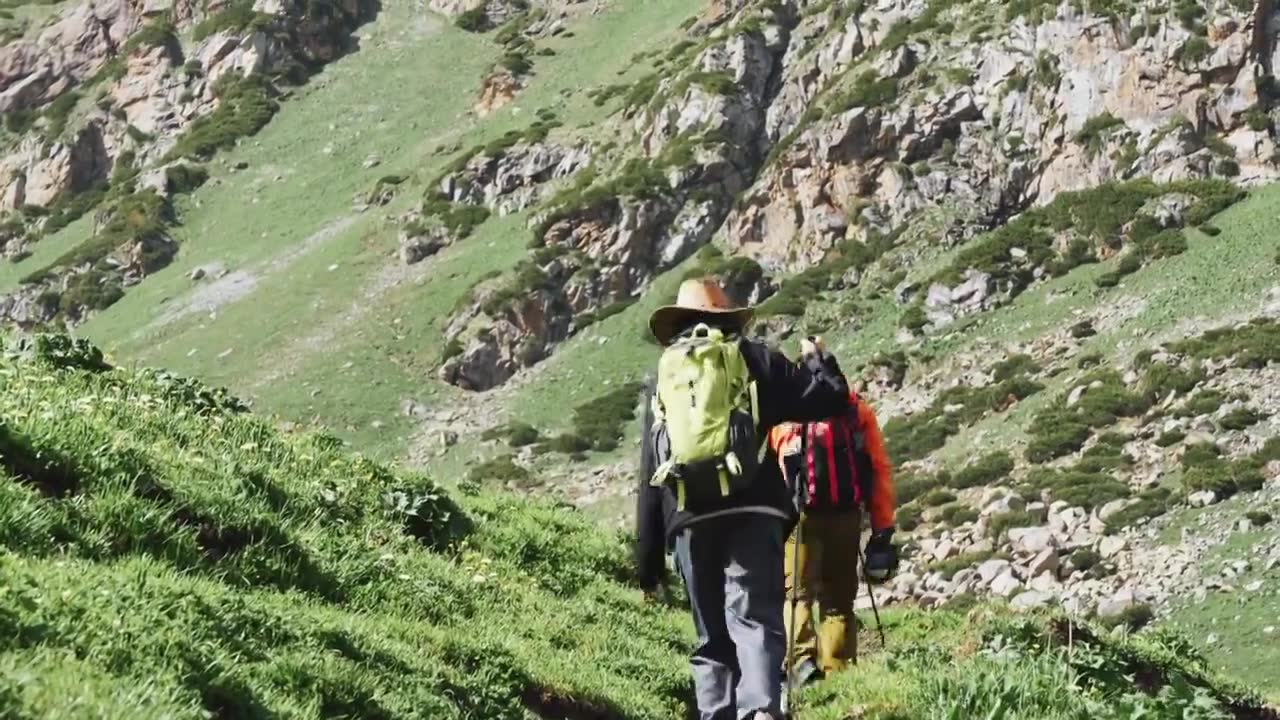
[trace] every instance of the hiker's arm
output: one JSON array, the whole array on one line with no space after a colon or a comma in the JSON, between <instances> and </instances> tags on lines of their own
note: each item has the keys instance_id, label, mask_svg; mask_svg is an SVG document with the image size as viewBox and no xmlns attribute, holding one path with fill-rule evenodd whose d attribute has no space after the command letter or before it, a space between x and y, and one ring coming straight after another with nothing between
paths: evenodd
<instances>
[{"instance_id":1,"label":"hiker's arm","mask_svg":"<svg viewBox=\"0 0 1280 720\"><path fill-rule=\"evenodd\" d=\"M636 560L638 581L643 589L651 590L657 587L665 575L665 535L661 493L661 488L650 486L650 481L656 469L655 449L651 440L651 431L653 423L653 413L651 403L654 387L651 381L646 387L642 397L641 452L638 475L636 545Z\"/></svg>"},{"instance_id":2,"label":"hiker's arm","mask_svg":"<svg viewBox=\"0 0 1280 720\"><path fill-rule=\"evenodd\" d=\"M892 480L892 468L883 437L873 410L865 400L859 399L858 418L865 442L865 449L871 461L873 485L870 507L872 530L882 530L893 526L895 518L896 495Z\"/></svg>"},{"instance_id":3,"label":"hiker's arm","mask_svg":"<svg viewBox=\"0 0 1280 720\"><path fill-rule=\"evenodd\" d=\"M769 427L788 421L796 422L817 421L847 412L849 404L849 387L834 356L824 350L809 354L797 362L793 362L780 353L753 342L747 342L742 350L758 386L762 426Z\"/></svg>"}]
</instances>

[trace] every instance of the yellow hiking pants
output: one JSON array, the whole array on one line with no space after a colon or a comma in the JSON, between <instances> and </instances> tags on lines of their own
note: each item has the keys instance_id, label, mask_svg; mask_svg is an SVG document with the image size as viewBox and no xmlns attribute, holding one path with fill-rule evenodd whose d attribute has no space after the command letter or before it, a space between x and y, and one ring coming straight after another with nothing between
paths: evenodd
<instances>
[{"instance_id":1,"label":"yellow hiking pants","mask_svg":"<svg viewBox=\"0 0 1280 720\"><path fill-rule=\"evenodd\" d=\"M786 611L785 620L792 650L791 661L797 665L805 659L811 659L826 673L838 671L856 656L857 630L853 611L858 588L858 560L861 518L860 511L829 515L803 515L786 545L785 562ZM814 605L820 614L820 628L815 632ZM798 585L796 579L798 554ZM793 609L793 587L795 600Z\"/></svg>"}]
</instances>

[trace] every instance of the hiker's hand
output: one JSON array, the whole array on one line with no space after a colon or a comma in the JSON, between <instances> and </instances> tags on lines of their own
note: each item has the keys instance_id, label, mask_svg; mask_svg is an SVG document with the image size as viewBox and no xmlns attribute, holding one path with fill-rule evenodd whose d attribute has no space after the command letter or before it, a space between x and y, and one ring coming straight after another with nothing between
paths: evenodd
<instances>
[{"instance_id":1,"label":"hiker's hand","mask_svg":"<svg viewBox=\"0 0 1280 720\"><path fill-rule=\"evenodd\" d=\"M869 582L875 584L879 584L888 580L896 570L898 562L897 549L892 542L893 528L888 528L873 533L867 544L865 554L865 573Z\"/></svg>"},{"instance_id":2,"label":"hiker's hand","mask_svg":"<svg viewBox=\"0 0 1280 720\"><path fill-rule=\"evenodd\" d=\"M801 340L801 353L802 357L807 357L814 355L821 357L825 352L825 347L822 337L816 336L809 336Z\"/></svg>"}]
</instances>

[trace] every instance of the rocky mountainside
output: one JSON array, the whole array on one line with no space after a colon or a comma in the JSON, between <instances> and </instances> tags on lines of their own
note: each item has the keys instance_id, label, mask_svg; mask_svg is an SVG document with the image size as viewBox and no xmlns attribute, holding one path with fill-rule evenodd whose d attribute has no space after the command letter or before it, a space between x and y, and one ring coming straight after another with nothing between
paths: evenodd
<instances>
[{"instance_id":1,"label":"rocky mountainside","mask_svg":"<svg viewBox=\"0 0 1280 720\"><path fill-rule=\"evenodd\" d=\"M495 486L562 499L624 524L632 482L635 391L656 357L643 321L690 274L718 275L740 301L758 305L756 332L792 351L799 334L822 332L879 413L899 468L905 567L880 600L934 607L996 597L1023 611L1048 606L1116 622L1181 627L1207 643L1213 665L1278 693L1276 628L1280 618L1278 398L1280 250L1272 225L1280 212L1274 79L1280 12L1270 0L1014 0L992 4L965 0L437 0L401 3L94 4L68 2L12 10L0 61L0 101L5 114L0 317L21 328L68 328L97 340L116 358L165 365L232 388L291 427L320 426L373 453L427 469L451 486Z\"/></svg>"}]
</instances>

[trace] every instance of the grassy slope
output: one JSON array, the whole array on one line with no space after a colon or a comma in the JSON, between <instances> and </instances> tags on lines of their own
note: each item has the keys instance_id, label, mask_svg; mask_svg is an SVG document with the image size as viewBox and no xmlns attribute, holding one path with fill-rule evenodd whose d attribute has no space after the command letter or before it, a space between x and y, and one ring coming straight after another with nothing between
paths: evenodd
<instances>
[{"instance_id":1,"label":"grassy slope","mask_svg":"<svg viewBox=\"0 0 1280 720\"><path fill-rule=\"evenodd\" d=\"M390 457L402 451L412 428L397 412L401 398L447 402L458 393L435 382L432 373L442 346L440 321L478 276L522 259L527 235L521 217L494 221L384 292L371 289L400 269L393 255L397 226L389 218L419 199L423 184L451 155L432 153L440 144L468 147L532 123L535 109L552 108L570 126L597 122L604 113L576 90L616 81L635 51L663 45L698 4L685 0L664 1L621 5L577 23L573 35L539 42L558 54L537 57L532 82L513 105L480 121L467 114L483 74L498 53L488 37L469 34L395 3L362 33L362 50L329 67L298 94L260 134L226 155L227 162L249 161L248 171L214 173L223 183L202 188L184 211L183 250L174 265L150 279L83 329L116 356L173 367L244 391L266 408L300 420L314 417L375 453ZM191 316L160 328L153 322L192 290L185 275L191 268L216 262L260 276L255 292L210 316ZM351 200L385 174L406 174L416 179L390 207L371 210L284 268L262 270L329 224L351 216ZM383 164L371 170L358 169L369 155L379 155Z\"/></svg>"},{"instance_id":2,"label":"grassy slope","mask_svg":"<svg viewBox=\"0 0 1280 720\"><path fill-rule=\"evenodd\" d=\"M393 474L374 462L341 453L325 435L283 434L199 385L158 373L84 368L90 349L57 347L34 357L0 355L0 440L4 447L0 487L0 697L6 718L260 717L666 719L681 716L687 685L683 653L690 640L684 612L647 604L617 580L626 574L623 547L578 513L500 495L448 499L426 478ZM892 646L869 654L862 666L801 697L807 717L899 718L997 717L1007 720L1182 718L1189 702L1200 708L1194 717L1274 718L1247 692L1214 679L1190 647L1171 637L1103 639L1077 626L1068 647L1063 624L1049 617L1018 618L984 608L970 615L902 610L885 614ZM1143 692L1134 692L1134 674L1144 677Z\"/></svg>"}]
</instances>

